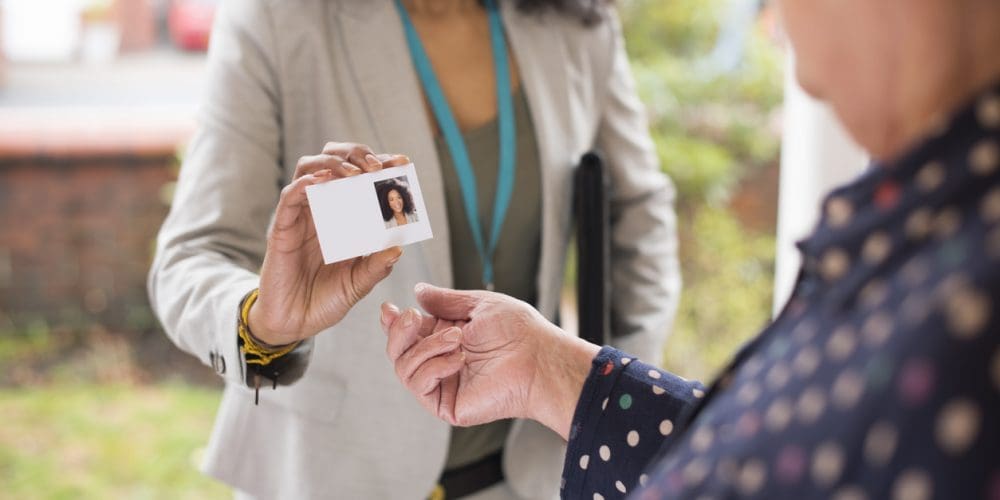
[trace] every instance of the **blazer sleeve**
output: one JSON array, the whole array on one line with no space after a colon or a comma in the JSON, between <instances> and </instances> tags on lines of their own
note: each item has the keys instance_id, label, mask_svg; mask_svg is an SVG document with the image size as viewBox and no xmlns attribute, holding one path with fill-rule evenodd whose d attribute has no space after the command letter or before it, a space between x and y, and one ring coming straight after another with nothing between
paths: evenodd
<instances>
[{"instance_id":1,"label":"blazer sleeve","mask_svg":"<svg viewBox=\"0 0 1000 500\"><path fill-rule=\"evenodd\" d=\"M609 76L603 100L601 120L598 128L597 145L606 155L612 185L611 208L611 277L612 281L611 332L615 346L638 355L652 364L658 364L661 358L661 348L671 326L677 307L681 285L674 206L675 190L669 178L661 172L654 144L650 135L643 105L639 99L627 57L619 21L612 8L606 22L612 35Z\"/></svg>"},{"instance_id":2,"label":"blazer sleeve","mask_svg":"<svg viewBox=\"0 0 1000 500\"><path fill-rule=\"evenodd\" d=\"M266 246L266 235L284 178L282 167L278 62L274 52L274 36L264 2L259 0L222 1L213 31L208 57L208 84L199 118L199 129L189 146L179 175L171 209L159 233L154 261L147 282L151 304L169 337L177 346L207 363L227 379L242 384L244 368L237 344L238 305L243 297L260 283L258 273Z\"/></svg>"}]
</instances>

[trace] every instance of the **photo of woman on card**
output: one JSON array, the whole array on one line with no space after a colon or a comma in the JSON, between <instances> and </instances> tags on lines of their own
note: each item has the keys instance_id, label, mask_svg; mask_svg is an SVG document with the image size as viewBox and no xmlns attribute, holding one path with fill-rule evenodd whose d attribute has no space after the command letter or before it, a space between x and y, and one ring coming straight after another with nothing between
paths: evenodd
<instances>
[{"instance_id":1,"label":"photo of woman on card","mask_svg":"<svg viewBox=\"0 0 1000 500\"><path fill-rule=\"evenodd\" d=\"M396 178L379 181L374 183L386 229L388 229L419 221L418 220L411 192L408 187L409 183L404 175Z\"/></svg>"}]
</instances>

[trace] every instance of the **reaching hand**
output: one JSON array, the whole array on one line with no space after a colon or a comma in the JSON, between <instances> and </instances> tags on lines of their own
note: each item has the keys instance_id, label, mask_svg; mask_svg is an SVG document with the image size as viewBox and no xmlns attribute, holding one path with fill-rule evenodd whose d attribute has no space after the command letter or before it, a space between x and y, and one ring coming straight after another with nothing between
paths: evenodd
<instances>
[{"instance_id":1,"label":"reaching hand","mask_svg":"<svg viewBox=\"0 0 1000 500\"><path fill-rule=\"evenodd\" d=\"M276 209L274 223L268 237L266 253L261 270L260 294L249 315L249 325L254 337L268 344L281 345L307 338L339 322L356 303L389 273L403 252L399 246L366 256L328 265L324 264L304 189L310 185L408 163L408 158L398 155L375 155L367 146L355 144L329 143L320 155L302 157L297 166L293 182L283 189Z\"/></svg>"},{"instance_id":2,"label":"reaching hand","mask_svg":"<svg viewBox=\"0 0 1000 500\"><path fill-rule=\"evenodd\" d=\"M420 284L416 290L417 301L431 316L424 316L412 309L402 313L390 304L383 305L382 324L388 336L387 354L395 365L397 376L429 411L453 425L469 426L506 418L534 418L566 436L578 396L589 370L591 360L599 348L566 334L547 321L530 305L501 294L479 291L456 291Z\"/></svg>"}]
</instances>

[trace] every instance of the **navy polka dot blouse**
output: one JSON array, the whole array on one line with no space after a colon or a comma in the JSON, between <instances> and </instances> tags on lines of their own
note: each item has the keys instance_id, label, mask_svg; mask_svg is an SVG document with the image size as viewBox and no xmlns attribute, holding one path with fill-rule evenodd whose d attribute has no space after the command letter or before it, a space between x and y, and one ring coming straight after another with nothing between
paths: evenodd
<instances>
[{"instance_id":1,"label":"navy polka dot blouse","mask_svg":"<svg viewBox=\"0 0 1000 500\"><path fill-rule=\"evenodd\" d=\"M854 183L833 192L824 202L824 212L815 234L799 245L805 261L790 301L774 322L739 353L711 388L662 371L605 346L595 359L575 412L563 474L564 499L761 498L906 499L1000 499L1000 232L1000 85L979 98L919 146L891 164L876 165Z\"/></svg>"}]
</instances>

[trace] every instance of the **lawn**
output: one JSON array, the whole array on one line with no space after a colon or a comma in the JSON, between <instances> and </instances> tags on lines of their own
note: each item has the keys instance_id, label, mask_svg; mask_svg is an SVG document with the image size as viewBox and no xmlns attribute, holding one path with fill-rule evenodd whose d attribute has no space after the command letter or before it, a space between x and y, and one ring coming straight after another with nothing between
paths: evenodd
<instances>
[{"instance_id":1,"label":"lawn","mask_svg":"<svg viewBox=\"0 0 1000 500\"><path fill-rule=\"evenodd\" d=\"M226 487L203 476L197 469L201 454L207 441L220 395L219 390L178 383L163 383L148 385L103 385L79 384L0 389L0 413L3 417L0 438L0 498L87 498L182 499L228 498L232 495Z\"/></svg>"}]
</instances>

